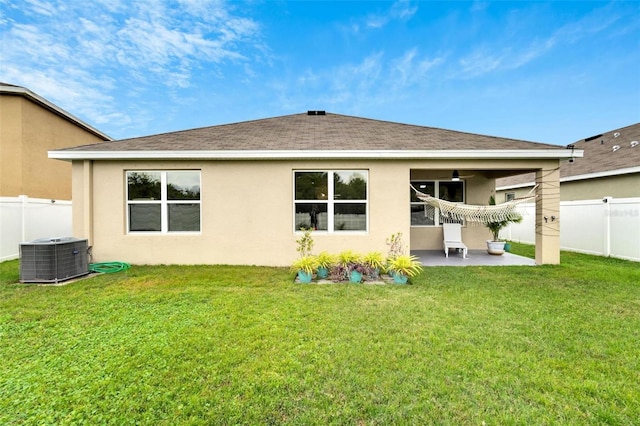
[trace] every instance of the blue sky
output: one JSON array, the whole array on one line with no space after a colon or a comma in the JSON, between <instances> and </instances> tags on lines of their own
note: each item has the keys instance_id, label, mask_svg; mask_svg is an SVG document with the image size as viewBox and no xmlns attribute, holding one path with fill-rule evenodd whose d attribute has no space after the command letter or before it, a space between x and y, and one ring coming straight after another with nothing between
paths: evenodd
<instances>
[{"instance_id":1,"label":"blue sky","mask_svg":"<svg viewBox=\"0 0 640 426\"><path fill-rule=\"evenodd\" d=\"M612 2L505 2L263 1L59 0L0 0L0 81L25 86L116 139L305 112L309 109L563 145L640 121L640 1Z\"/></svg>"}]
</instances>

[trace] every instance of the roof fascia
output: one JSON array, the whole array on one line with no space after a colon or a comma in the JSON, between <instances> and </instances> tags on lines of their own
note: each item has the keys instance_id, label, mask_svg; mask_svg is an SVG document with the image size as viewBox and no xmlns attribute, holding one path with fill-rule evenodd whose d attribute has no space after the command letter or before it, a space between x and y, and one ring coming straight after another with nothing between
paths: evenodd
<instances>
[{"instance_id":1,"label":"roof fascia","mask_svg":"<svg viewBox=\"0 0 640 426\"><path fill-rule=\"evenodd\" d=\"M207 151L82 151L70 150L48 151L49 158L72 161L77 160L199 160L274 160L293 159L297 160L306 159L396 159L565 159L582 157L584 151L580 150L540 149L541 150L271 150L249 151L243 150Z\"/></svg>"},{"instance_id":2,"label":"roof fascia","mask_svg":"<svg viewBox=\"0 0 640 426\"><path fill-rule=\"evenodd\" d=\"M5 94L22 96L28 99L58 115L106 141L113 141L111 137L83 121L49 101L26 88L18 86L6 86L0 86L0 93Z\"/></svg>"},{"instance_id":3,"label":"roof fascia","mask_svg":"<svg viewBox=\"0 0 640 426\"><path fill-rule=\"evenodd\" d=\"M640 173L640 166L633 167L614 170L604 171L572 176L568 176L560 178L560 183L591 179L609 177L636 173ZM516 189L526 187L534 186L535 182L527 182L523 183L496 187L496 190L503 190Z\"/></svg>"}]
</instances>

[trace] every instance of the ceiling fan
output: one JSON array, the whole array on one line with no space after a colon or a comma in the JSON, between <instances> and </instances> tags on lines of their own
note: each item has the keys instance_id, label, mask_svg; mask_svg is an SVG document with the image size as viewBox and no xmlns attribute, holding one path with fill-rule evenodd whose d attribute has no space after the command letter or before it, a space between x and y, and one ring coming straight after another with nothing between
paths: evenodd
<instances>
[{"instance_id":1,"label":"ceiling fan","mask_svg":"<svg viewBox=\"0 0 640 426\"><path fill-rule=\"evenodd\" d=\"M452 174L450 178L451 181L458 181L461 179L465 179L474 177L476 175L460 175L459 171L456 169L454 169ZM446 176L448 177L444 177L443 179L447 179L450 177Z\"/></svg>"}]
</instances>

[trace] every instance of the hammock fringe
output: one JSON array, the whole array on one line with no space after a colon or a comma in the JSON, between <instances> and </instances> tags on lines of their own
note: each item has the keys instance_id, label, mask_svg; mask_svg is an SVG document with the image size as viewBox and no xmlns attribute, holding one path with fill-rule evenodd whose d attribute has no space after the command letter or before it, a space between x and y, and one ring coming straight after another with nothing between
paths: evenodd
<instances>
[{"instance_id":1,"label":"hammock fringe","mask_svg":"<svg viewBox=\"0 0 640 426\"><path fill-rule=\"evenodd\" d=\"M421 192L411 185L410 185L416 194L417 198L426 204L439 209L440 213L444 218L458 221L463 220L486 224L486 223L507 221L513 219L518 213L514 210L520 204L530 200L536 198L536 195L531 195L519 198L497 205L472 205L452 202L436 198ZM435 214L435 210L425 209L425 213Z\"/></svg>"}]
</instances>

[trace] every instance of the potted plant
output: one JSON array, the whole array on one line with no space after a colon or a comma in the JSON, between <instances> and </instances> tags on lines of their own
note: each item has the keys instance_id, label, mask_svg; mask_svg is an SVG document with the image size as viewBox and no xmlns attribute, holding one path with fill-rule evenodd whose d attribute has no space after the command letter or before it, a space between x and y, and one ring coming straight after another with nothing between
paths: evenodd
<instances>
[{"instance_id":1,"label":"potted plant","mask_svg":"<svg viewBox=\"0 0 640 426\"><path fill-rule=\"evenodd\" d=\"M348 279L350 282L359 283L362 281L362 277L367 273L366 265L363 263L361 255L350 250L346 250L338 254L338 261L337 261L339 269L344 275L344 279Z\"/></svg>"},{"instance_id":2,"label":"potted plant","mask_svg":"<svg viewBox=\"0 0 640 426\"><path fill-rule=\"evenodd\" d=\"M325 251L323 251L316 256L318 266L317 267L317 274L318 278L322 278L323 279L328 277L329 271L335 262L335 256Z\"/></svg>"},{"instance_id":3,"label":"potted plant","mask_svg":"<svg viewBox=\"0 0 640 426\"><path fill-rule=\"evenodd\" d=\"M318 266L318 261L316 257L311 255L302 257L293 262L291 267L292 271L297 272L298 279L302 283L310 283L312 279L314 272Z\"/></svg>"},{"instance_id":4,"label":"potted plant","mask_svg":"<svg viewBox=\"0 0 640 426\"><path fill-rule=\"evenodd\" d=\"M366 264L370 271L370 276L376 280L379 276L380 272L384 267L385 260L383 255L381 252L373 251L366 254L363 258L363 262Z\"/></svg>"},{"instance_id":5,"label":"potted plant","mask_svg":"<svg viewBox=\"0 0 640 426\"><path fill-rule=\"evenodd\" d=\"M397 233L393 234L386 240L387 245L389 246L387 258L387 271L392 278L394 276L394 272L389 265L392 260L396 257L405 254L406 252L405 246L402 240L402 232Z\"/></svg>"},{"instance_id":6,"label":"potted plant","mask_svg":"<svg viewBox=\"0 0 640 426\"><path fill-rule=\"evenodd\" d=\"M416 256L403 254L402 255L398 255L389 260L389 269L393 271L393 277L395 283L405 284L409 278L416 276L422 269L422 265Z\"/></svg>"},{"instance_id":7,"label":"potted plant","mask_svg":"<svg viewBox=\"0 0 640 426\"><path fill-rule=\"evenodd\" d=\"M518 212L512 212L504 220L500 221L489 222L485 224L492 234L492 240L487 240L487 250L489 254L496 255L502 255L505 251L505 241L501 241L499 237L500 231L511 223L520 223L523 218ZM496 205L495 198L492 194L489 199L489 205Z\"/></svg>"}]
</instances>

